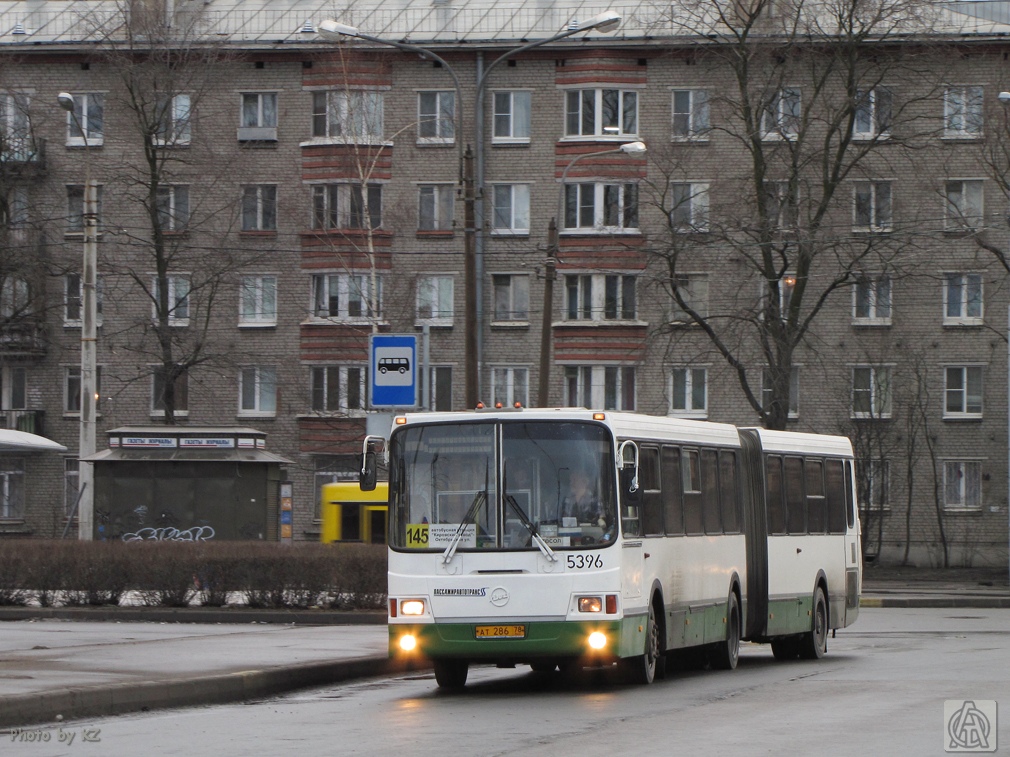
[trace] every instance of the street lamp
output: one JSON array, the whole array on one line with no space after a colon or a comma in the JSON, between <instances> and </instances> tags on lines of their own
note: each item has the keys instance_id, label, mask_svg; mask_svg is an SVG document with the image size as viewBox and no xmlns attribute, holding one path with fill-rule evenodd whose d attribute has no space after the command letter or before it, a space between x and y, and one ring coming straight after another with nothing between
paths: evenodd
<instances>
[{"instance_id":1,"label":"street lamp","mask_svg":"<svg viewBox=\"0 0 1010 757\"><path fill-rule=\"evenodd\" d=\"M647 153L647 147L643 141L633 141L621 145L617 148L577 155L569 161L562 173L560 181L557 214L551 221L548 230L548 256L545 266L544 302L542 317L538 395L538 407L548 406L551 332L551 326L553 311L553 290L559 253L559 228L564 222L564 204L566 188L566 180L569 170L579 161L583 159L621 153L636 157Z\"/></svg>"},{"instance_id":2,"label":"street lamp","mask_svg":"<svg viewBox=\"0 0 1010 757\"><path fill-rule=\"evenodd\" d=\"M525 44L503 54L490 63L478 76L475 90L474 105L475 140L477 147L477 174L480 186L475 188L473 159L468 148L464 156L462 145L464 128L461 88L457 74L447 62L426 47L374 37L360 32L357 28L328 18L317 25L319 36L334 42L347 36L416 53L437 62L450 73L456 86L459 162L459 171L464 198L465 328L465 404L472 409L478 403L480 354L479 344L483 318L479 292L478 272L480 268L476 200L478 191L483 198L483 91L491 71L504 60L531 49L581 33L595 30L604 33L615 31L621 23L621 15L610 9L550 37Z\"/></svg>"},{"instance_id":3,"label":"street lamp","mask_svg":"<svg viewBox=\"0 0 1010 757\"><path fill-rule=\"evenodd\" d=\"M85 541L93 540L94 516L94 474L93 463L82 461L96 452L97 320L96 282L97 276L97 188L91 177L90 152L87 130L81 123L76 112L74 95L61 91L57 97L58 103L81 132L85 148L85 180L82 213L83 239L83 254L81 284L81 354L79 452L79 500L78 511L79 539Z\"/></svg>"},{"instance_id":4,"label":"street lamp","mask_svg":"<svg viewBox=\"0 0 1010 757\"><path fill-rule=\"evenodd\" d=\"M1008 383L1008 416L1007 420L1008 428L1008 497L1008 550L1010 550L1010 340L1008 340L1008 369L1007 373ZM1006 91L1001 91L998 95L998 100L1005 106L1010 106L1010 92ZM1008 305L1008 335L1010 335L1010 305ZM1008 225L1010 225L1010 214L1008 214Z\"/></svg>"}]
</instances>

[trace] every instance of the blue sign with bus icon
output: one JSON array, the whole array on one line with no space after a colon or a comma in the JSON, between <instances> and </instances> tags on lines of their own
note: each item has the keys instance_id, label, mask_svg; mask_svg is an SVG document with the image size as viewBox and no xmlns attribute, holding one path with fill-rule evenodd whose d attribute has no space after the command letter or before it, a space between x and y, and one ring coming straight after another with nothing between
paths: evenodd
<instances>
[{"instance_id":1,"label":"blue sign with bus icon","mask_svg":"<svg viewBox=\"0 0 1010 757\"><path fill-rule=\"evenodd\" d=\"M415 408L418 403L417 337L413 335L390 335L372 334L370 338L369 402L370 408Z\"/></svg>"}]
</instances>

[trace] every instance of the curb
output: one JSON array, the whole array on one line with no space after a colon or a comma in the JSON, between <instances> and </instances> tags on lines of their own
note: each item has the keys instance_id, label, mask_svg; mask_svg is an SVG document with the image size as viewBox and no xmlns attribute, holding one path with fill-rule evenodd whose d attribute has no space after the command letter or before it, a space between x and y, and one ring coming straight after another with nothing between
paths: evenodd
<instances>
[{"instance_id":1,"label":"curb","mask_svg":"<svg viewBox=\"0 0 1010 757\"><path fill-rule=\"evenodd\" d=\"M876 596L870 597L864 596L860 598L860 608L937 608L941 609L958 608L991 609L1003 609L1010 608L1010 597L1004 596L996 596L992 597L980 596L953 597L947 596L925 596L919 597L907 596L885 597Z\"/></svg>"},{"instance_id":2,"label":"curb","mask_svg":"<svg viewBox=\"0 0 1010 757\"><path fill-rule=\"evenodd\" d=\"M195 607L181 608L108 606L110 607L0 607L0 622L45 619L104 622L214 623L222 624L249 623L310 625L383 625L388 621L385 611L362 611L259 609L239 607L213 608Z\"/></svg>"},{"instance_id":3,"label":"curb","mask_svg":"<svg viewBox=\"0 0 1010 757\"><path fill-rule=\"evenodd\" d=\"M349 660L337 660L219 674L194 678L66 689L27 695L0 697L0 727L10 729L24 726L117 715L133 712L233 702L277 695L289 691L357 679L383 676L421 669L426 666L410 665L384 657L368 657Z\"/></svg>"}]
</instances>

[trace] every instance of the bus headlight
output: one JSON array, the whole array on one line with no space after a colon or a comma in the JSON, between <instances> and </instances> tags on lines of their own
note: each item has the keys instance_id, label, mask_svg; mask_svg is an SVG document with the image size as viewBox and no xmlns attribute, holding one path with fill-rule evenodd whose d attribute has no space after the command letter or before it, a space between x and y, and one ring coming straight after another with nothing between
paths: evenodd
<instances>
[{"instance_id":1,"label":"bus headlight","mask_svg":"<svg viewBox=\"0 0 1010 757\"><path fill-rule=\"evenodd\" d=\"M402 615L409 616L419 616L424 614L425 610L424 600L418 599L410 599L408 600L403 600L400 604L400 611Z\"/></svg>"},{"instance_id":2,"label":"bus headlight","mask_svg":"<svg viewBox=\"0 0 1010 757\"><path fill-rule=\"evenodd\" d=\"M588 640L589 647L595 650L601 650L607 645L607 638L605 634L601 632L594 632L589 635Z\"/></svg>"},{"instance_id":3,"label":"bus headlight","mask_svg":"<svg viewBox=\"0 0 1010 757\"><path fill-rule=\"evenodd\" d=\"M579 612L590 613L598 613L602 612L603 606L603 602L601 597L578 597L578 608Z\"/></svg>"},{"instance_id":4,"label":"bus headlight","mask_svg":"<svg viewBox=\"0 0 1010 757\"><path fill-rule=\"evenodd\" d=\"M402 651L409 652L413 651L417 645L417 641L415 636L411 634L406 634L401 637L400 636L399 645Z\"/></svg>"}]
</instances>

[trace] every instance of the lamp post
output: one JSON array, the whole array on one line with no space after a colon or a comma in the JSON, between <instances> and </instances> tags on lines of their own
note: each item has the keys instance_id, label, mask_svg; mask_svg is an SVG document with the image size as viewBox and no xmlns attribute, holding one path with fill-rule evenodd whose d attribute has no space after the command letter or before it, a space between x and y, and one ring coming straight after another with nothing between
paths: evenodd
<instances>
[{"instance_id":1,"label":"lamp post","mask_svg":"<svg viewBox=\"0 0 1010 757\"><path fill-rule=\"evenodd\" d=\"M79 478L78 532L80 541L93 540L94 516L94 474L93 463L82 461L96 452L97 320L96 282L97 276L97 188L91 177L90 152L87 130L81 123L76 113L74 96L67 92L60 92L57 97L60 107L68 112L70 121L75 124L82 135L85 151L85 179L82 212L83 240L83 253L81 283L80 395L79 460L78 474Z\"/></svg>"},{"instance_id":2,"label":"lamp post","mask_svg":"<svg viewBox=\"0 0 1010 757\"><path fill-rule=\"evenodd\" d=\"M578 155L571 159L563 171L560 181L557 214L551 221L548 230L548 255L545 266L544 302L542 320L538 392L538 407L546 407L548 403L550 363L550 333L553 310L553 292L557 262L559 255L559 231L564 225L564 210L567 175L570 169L579 161L583 159L621 153L633 156L639 156L646 153L647 147L643 141L633 141L621 145L617 148Z\"/></svg>"},{"instance_id":3,"label":"lamp post","mask_svg":"<svg viewBox=\"0 0 1010 757\"><path fill-rule=\"evenodd\" d=\"M356 38L375 44L386 45L421 55L437 62L450 73L456 86L459 162L459 176L463 188L464 206L465 341L465 405L471 409L478 403L480 362L479 338L482 321L477 273L479 267L475 205L478 194L483 198L483 92L490 73L501 62L522 52L578 34L594 30L604 33L616 31L622 19L618 13L608 10L553 36L525 44L501 55L493 61L478 75L474 97L476 142L477 143L480 186L475 188L473 161L469 148L464 155L462 143L464 129L461 89L459 79L453 68L433 51L421 46L374 37L360 32L357 28L329 19L320 22L317 27L319 36L331 41L338 41L345 37Z\"/></svg>"}]
</instances>

